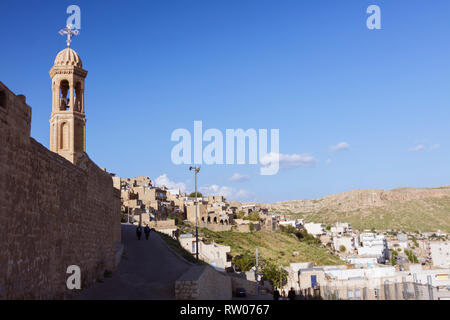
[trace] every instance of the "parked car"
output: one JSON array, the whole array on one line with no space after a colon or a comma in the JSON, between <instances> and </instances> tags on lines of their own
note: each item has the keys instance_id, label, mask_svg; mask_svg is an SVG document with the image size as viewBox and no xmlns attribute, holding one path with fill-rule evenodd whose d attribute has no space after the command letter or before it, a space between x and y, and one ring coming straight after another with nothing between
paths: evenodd
<instances>
[{"instance_id":1,"label":"parked car","mask_svg":"<svg viewBox=\"0 0 450 320\"><path fill-rule=\"evenodd\" d=\"M246 290L243 288L237 288L236 291L236 297L246 297Z\"/></svg>"}]
</instances>

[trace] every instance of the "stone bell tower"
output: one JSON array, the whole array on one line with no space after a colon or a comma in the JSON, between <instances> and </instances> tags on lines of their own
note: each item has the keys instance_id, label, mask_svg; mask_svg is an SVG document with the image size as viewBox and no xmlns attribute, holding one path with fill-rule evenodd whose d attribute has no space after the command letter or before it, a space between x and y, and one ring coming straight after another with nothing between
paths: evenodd
<instances>
[{"instance_id":1,"label":"stone bell tower","mask_svg":"<svg viewBox=\"0 0 450 320\"><path fill-rule=\"evenodd\" d=\"M70 39L72 35L78 34L78 30L73 30L68 26L59 33L68 35L67 44L67 48L58 53L55 59L54 64L49 73L52 80L52 111L50 121L50 150L62 156L76 165L78 159L86 150L86 133L85 128L86 124L84 98L85 79L88 72L82 68L82 62L79 56L74 50L70 48Z\"/></svg>"}]
</instances>

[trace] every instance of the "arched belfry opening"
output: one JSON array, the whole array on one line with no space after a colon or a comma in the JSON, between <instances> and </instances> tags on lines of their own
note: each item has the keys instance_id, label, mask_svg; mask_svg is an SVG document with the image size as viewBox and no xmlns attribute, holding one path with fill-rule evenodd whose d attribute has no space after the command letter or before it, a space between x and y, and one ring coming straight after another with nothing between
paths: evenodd
<instances>
[{"instance_id":1,"label":"arched belfry opening","mask_svg":"<svg viewBox=\"0 0 450 320\"><path fill-rule=\"evenodd\" d=\"M59 88L60 88L59 93L59 110L61 111L65 111L69 109L70 107L69 84L70 83L66 80L61 80Z\"/></svg>"},{"instance_id":2,"label":"arched belfry opening","mask_svg":"<svg viewBox=\"0 0 450 320\"><path fill-rule=\"evenodd\" d=\"M76 165L77 160L82 154L86 152L86 131L85 127L86 123L84 103L84 88L87 71L82 68L82 63L78 54L72 49L68 47L57 54L54 64L49 73L52 80L52 88L53 94L52 111L50 121L50 150L57 153Z\"/></svg>"},{"instance_id":3,"label":"arched belfry opening","mask_svg":"<svg viewBox=\"0 0 450 320\"><path fill-rule=\"evenodd\" d=\"M77 82L74 89L75 89L75 96L74 111L79 112L84 112L83 108L82 107L82 103L83 99L81 82Z\"/></svg>"}]
</instances>

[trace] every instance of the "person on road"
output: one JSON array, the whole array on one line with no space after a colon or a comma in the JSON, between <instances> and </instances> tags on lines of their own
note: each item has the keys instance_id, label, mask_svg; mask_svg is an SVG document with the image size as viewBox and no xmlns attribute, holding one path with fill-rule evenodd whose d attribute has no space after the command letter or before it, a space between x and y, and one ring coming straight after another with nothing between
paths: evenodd
<instances>
[{"instance_id":1,"label":"person on road","mask_svg":"<svg viewBox=\"0 0 450 320\"><path fill-rule=\"evenodd\" d=\"M289 292L288 293L288 299L291 300L295 300L295 296L296 296L294 288L291 288Z\"/></svg>"},{"instance_id":2,"label":"person on road","mask_svg":"<svg viewBox=\"0 0 450 320\"><path fill-rule=\"evenodd\" d=\"M277 288L274 288L273 299L275 300L279 300L280 298L280 294Z\"/></svg>"},{"instance_id":3,"label":"person on road","mask_svg":"<svg viewBox=\"0 0 450 320\"><path fill-rule=\"evenodd\" d=\"M136 234L139 241L141 238L142 233L142 229L141 225L138 225L137 229L136 230Z\"/></svg>"},{"instance_id":4,"label":"person on road","mask_svg":"<svg viewBox=\"0 0 450 320\"><path fill-rule=\"evenodd\" d=\"M148 223L144 229L144 233L145 233L146 240L148 240L150 232L151 231L148 225Z\"/></svg>"}]
</instances>

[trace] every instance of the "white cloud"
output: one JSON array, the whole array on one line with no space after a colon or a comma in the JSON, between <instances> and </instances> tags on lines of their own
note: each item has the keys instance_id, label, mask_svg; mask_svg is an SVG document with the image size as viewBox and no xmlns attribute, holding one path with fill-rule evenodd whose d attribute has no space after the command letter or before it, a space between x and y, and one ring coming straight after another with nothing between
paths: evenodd
<instances>
[{"instance_id":1,"label":"white cloud","mask_svg":"<svg viewBox=\"0 0 450 320\"><path fill-rule=\"evenodd\" d=\"M418 145L417 145L408 149L409 152L415 152L422 151L426 149L425 145L421 144L420 144Z\"/></svg>"},{"instance_id":2,"label":"white cloud","mask_svg":"<svg viewBox=\"0 0 450 320\"><path fill-rule=\"evenodd\" d=\"M331 159L327 159L326 162L327 166L328 165L332 163L332 160Z\"/></svg>"},{"instance_id":3,"label":"white cloud","mask_svg":"<svg viewBox=\"0 0 450 320\"><path fill-rule=\"evenodd\" d=\"M182 192L186 192L187 188L186 189L186 184L181 182L176 182L172 181L168 178L167 174L164 174L155 179L155 185L160 187L163 186L167 187L169 189L174 189L179 190Z\"/></svg>"},{"instance_id":4,"label":"white cloud","mask_svg":"<svg viewBox=\"0 0 450 320\"><path fill-rule=\"evenodd\" d=\"M279 169L287 169L301 167L310 167L314 166L317 161L311 154L277 154L272 152L267 154L259 160L263 167L271 166L269 165L274 162L279 161Z\"/></svg>"},{"instance_id":5,"label":"white cloud","mask_svg":"<svg viewBox=\"0 0 450 320\"><path fill-rule=\"evenodd\" d=\"M442 146L440 144L436 144L432 146L431 145L430 150L432 150L438 149Z\"/></svg>"},{"instance_id":6,"label":"white cloud","mask_svg":"<svg viewBox=\"0 0 450 320\"><path fill-rule=\"evenodd\" d=\"M247 200L254 195L251 194L251 193L246 190L241 189L235 193L234 197L238 200Z\"/></svg>"},{"instance_id":7,"label":"white cloud","mask_svg":"<svg viewBox=\"0 0 450 320\"><path fill-rule=\"evenodd\" d=\"M345 142L341 142L334 146L331 146L329 150L331 152L335 152L339 151L348 150L350 147L349 143Z\"/></svg>"},{"instance_id":8,"label":"white cloud","mask_svg":"<svg viewBox=\"0 0 450 320\"><path fill-rule=\"evenodd\" d=\"M434 150L438 149L442 146L439 144L435 144L433 145L425 144L422 143L408 149L409 152L415 152L429 150L431 151Z\"/></svg>"},{"instance_id":9,"label":"white cloud","mask_svg":"<svg viewBox=\"0 0 450 320\"><path fill-rule=\"evenodd\" d=\"M213 184L214 185L204 186L200 187L200 191L206 195L206 194L211 195L218 192L217 191L221 188L217 185Z\"/></svg>"},{"instance_id":10,"label":"white cloud","mask_svg":"<svg viewBox=\"0 0 450 320\"><path fill-rule=\"evenodd\" d=\"M215 184L211 185L205 186L200 187L200 191L205 195L221 195L227 198L228 197L231 195L232 195L232 188L225 186L223 186L221 187Z\"/></svg>"},{"instance_id":11,"label":"white cloud","mask_svg":"<svg viewBox=\"0 0 450 320\"><path fill-rule=\"evenodd\" d=\"M215 184L211 185L205 186L200 187L200 192L204 195L219 195L223 196L229 200L237 200L241 201L244 200L248 200L252 195L251 193L246 190L240 189L236 189L226 186L219 186Z\"/></svg>"},{"instance_id":12,"label":"white cloud","mask_svg":"<svg viewBox=\"0 0 450 320\"><path fill-rule=\"evenodd\" d=\"M251 178L247 175L242 175L238 173L234 173L232 177L229 178L229 181L232 182L242 182L247 181Z\"/></svg>"}]
</instances>

